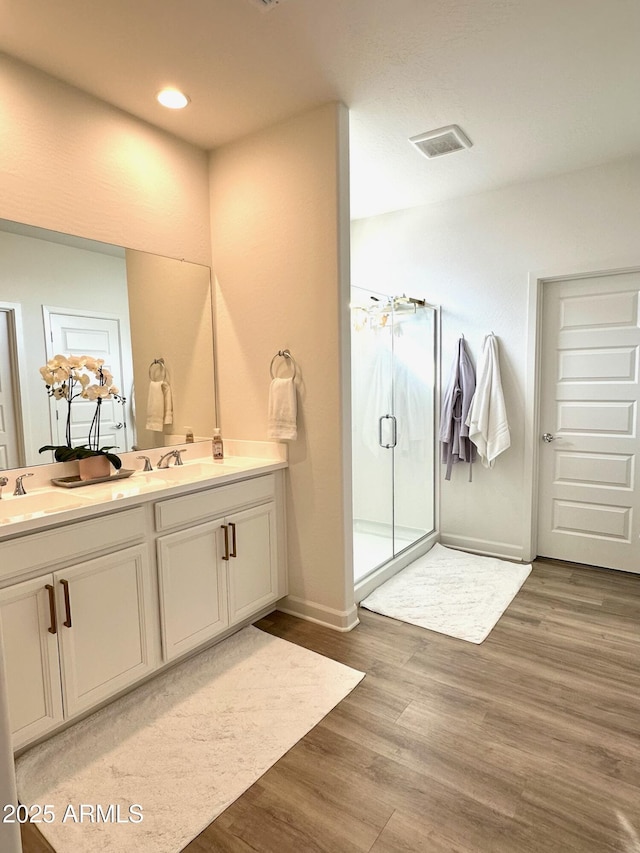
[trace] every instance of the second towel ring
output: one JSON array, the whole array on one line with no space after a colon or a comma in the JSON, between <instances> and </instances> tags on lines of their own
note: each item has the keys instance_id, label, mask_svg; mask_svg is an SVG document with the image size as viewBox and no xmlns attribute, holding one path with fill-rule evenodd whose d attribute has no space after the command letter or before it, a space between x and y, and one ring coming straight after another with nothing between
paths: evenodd
<instances>
[{"instance_id":1,"label":"second towel ring","mask_svg":"<svg viewBox=\"0 0 640 853\"><path fill-rule=\"evenodd\" d=\"M271 361L270 368L270 375L272 379L276 378L274 374L273 367L276 359L280 357L290 361L293 369L293 374L291 378L295 379L297 371L297 366L295 361L289 350L285 349L286 350L280 350L276 353Z\"/></svg>"}]
</instances>

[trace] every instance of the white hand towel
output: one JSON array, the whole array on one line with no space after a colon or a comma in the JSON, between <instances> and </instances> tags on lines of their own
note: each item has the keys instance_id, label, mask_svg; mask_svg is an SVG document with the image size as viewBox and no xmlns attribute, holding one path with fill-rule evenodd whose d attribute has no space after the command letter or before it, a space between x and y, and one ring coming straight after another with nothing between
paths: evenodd
<instances>
[{"instance_id":1,"label":"white hand towel","mask_svg":"<svg viewBox=\"0 0 640 853\"><path fill-rule=\"evenodd\" d=\"M297 440L297 408L295 384L292 378L274 378L271 383L269 391L268 416L268 437L276 440Z\"/></svg>"},{"instance_id":2,"label":"white hand towel","mask_svg":"<svg viewBox=\"0 0 640 853\"><path fill-rule=\"evenodd\" d=\"M507 418L499 366L498 343L496 337L492 334L486 337L481 355L475 392L466 421L469 431L469 438L476 446L483 466L488 468L493 467L496 458L510 446L510 433Z\"/></svg>"},{"instance_id":3,"label":"white hand towel","mask_svg":"<svg viewBox=\"0 0 640 853\"><path fill-rule=\"evenodd\" d=\"M150 381L149 387L147 406L147 413L146 430L162 432L164 424L172 424L173 420L172 395L169 383L158 381Z\"/></svg>"},{"instance_id":4,"label":"white hand towel","mask_svg":"<svg viewBox=\"0 0 640 853\"><path fill-rule=\"evenodd\" d=\"M163 423L169 425L173 423L173 410L172 393L170 384L166 381L162 383L163 396L164 412Z\"/></svg>"},{"instance_id":5,"label":"white hand towel","mask_svg":"<svg viewBox=\"0 0 640 853\"><path fill-rule=\"evenodd\" d=\"M150 381L149 385L147 405L147 415L146 426L147 430L158 431L163 431L164 409L164 393L162 387L163 383L159 381Z\"/></svg>"}]
</instances>

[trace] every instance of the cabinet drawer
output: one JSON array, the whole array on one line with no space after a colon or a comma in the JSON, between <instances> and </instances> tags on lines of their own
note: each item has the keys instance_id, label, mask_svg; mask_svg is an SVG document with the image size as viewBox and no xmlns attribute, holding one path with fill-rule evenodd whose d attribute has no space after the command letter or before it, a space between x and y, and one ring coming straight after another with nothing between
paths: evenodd
<instances>
[{"instance_id":1,"label":"cabinet drawer","mask_svg":"<svg viewBox=\"0 0 640 853\"><path fill-rule=\"evenodd\" d=\"M0 542L0 578L6 578L15 576L38 569L48 569L62 562L69 563L105 549L123 546L140 541L144 538L144 512L141 506L132 509L62 526L18 539Z\"/></svg>"},{"instance_id":2,"label":"cabinet drawer","mask_svg":"<svg viewBox=\"0 0 640 853\"><path fill-rule=\"evenodd\" d=\"M240 507L256 504L273 499L275 492L275 479L273 473L242 482L216 487L200 492L158 502L155 507L156 529L162 531L179 526L222 516Z\"/></svg>"}]
</instances>

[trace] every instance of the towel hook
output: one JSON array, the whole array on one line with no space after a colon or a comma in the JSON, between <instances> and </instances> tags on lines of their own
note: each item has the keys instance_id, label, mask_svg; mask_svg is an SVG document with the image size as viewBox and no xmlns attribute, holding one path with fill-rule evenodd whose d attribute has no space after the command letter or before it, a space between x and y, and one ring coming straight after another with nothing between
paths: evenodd
<instances>
[{"instance_id":1,"label":"towel hook","mask_svg":"<svg viewBox=\"0 0 640 853\"><path fill-rule=\"evenodd\" d=\"M273 367L276 359L280 357L290 361L293 371L292 379L295 379L297 371L297 366L295 360L288 349L280 350L274 355L271 361L270 368L270 375L273 380L275 377Z\"/></svg>"},{"instance_id":2,"label":"towel hook","mask_svg":"<svg viewBox=\"0 0 640 853\"><path fill-rule=\"evenodd\" d=\"M153 382L152 371L154 365L159 365L162 370L162 374L159 380L154 381L162 381L166 380L166 367L165 362L163 358L159 358L152 361L149 367L149 377Z\"/></svg>"}]
</instances>

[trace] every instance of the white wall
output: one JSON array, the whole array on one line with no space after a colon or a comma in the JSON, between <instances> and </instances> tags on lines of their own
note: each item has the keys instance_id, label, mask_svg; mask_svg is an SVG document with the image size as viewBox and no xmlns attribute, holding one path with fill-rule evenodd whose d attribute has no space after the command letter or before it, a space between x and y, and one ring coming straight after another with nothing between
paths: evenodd
<instances>
[{"instance_id":1,"label":"white wall","mask_svg":"<svg viewBox=\"0 0 640 853\"><path fill-rule=\"evenodd\" d=\"M348 349L348 202L346 198L347 127L345 107L329 104L218 150L212 158L211 175L212 238L217 295L217 360L223 436L245 439L266 439L270 360L277 351L289 347L299 367L299 438L290 444L287 495L288 550L290 595L285 606L290 610L344 628L354 623L350 526L345 525L350 477L345 429L349 428L349 409L343 405L348 382L341 347Z\"/></svg>"},{"instance_id":2,"label":"white wall","mask_svg":"<svg viewBox=\"0 0 640 853\"><path fill-rule=\"evenodd\" d=\"M461 546L516 557L522 556L529 519L525 517L524 434L528 286L530 273L567 274L640 262L640 157L432 206L422 207L355 222L352 227L352 284L387 291L391 280L397 290L442 306L442 377L446 386L458 336L464 333L476 362L485 335L492 330L500 340L502 374L513 444L490 471L474 465L472 484L465 466L457 466L450 482L442 482L441 499L442 541Z\"/></svg>"},{"instance_id":3,"label":"white wall","mask_svg":"<svg viewBox=\"0 0 640 853\"><path fill-rule=\"evenodd\" d=\"M0 55L0 217L119 245L210 265L210 242L208 206L208 163L206 153L98 100L10 58Z\"/></svg>"}]
</instances>

